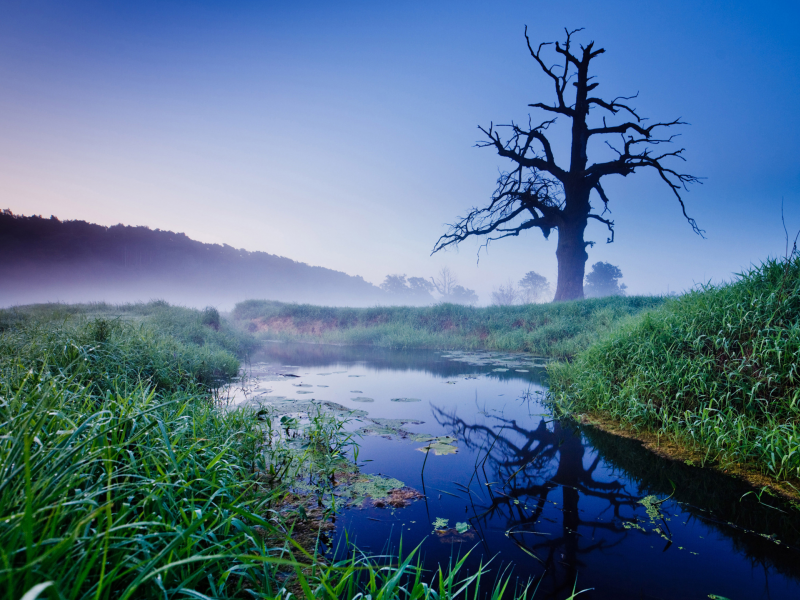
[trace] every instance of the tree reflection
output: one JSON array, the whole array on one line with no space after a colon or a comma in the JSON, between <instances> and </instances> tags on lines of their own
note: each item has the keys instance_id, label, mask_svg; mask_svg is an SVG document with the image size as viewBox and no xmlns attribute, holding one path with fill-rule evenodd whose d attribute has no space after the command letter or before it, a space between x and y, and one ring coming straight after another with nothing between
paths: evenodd
<instances>
[{"instance_id":1,"label":"tree reflection","mask_svg":"<svg viewBox=\"0 0 800 600\"><path fill-rule=\"evenodd\" d=\"M598 455L586 466L586 453L580 434L561 422L541 418L534 429L527 429L514 420L487 414L488 424L467 422L452 412L433 406L435 419L478 456L473 475L468 486L474 512L471 520L476 529L483 531L490 526L497 527L498 521L505 523L506 535L520 548L540 561L550 582L549 594L557 594L572 587L579 567L585 566L580 557L593 552L603 552L621 543L628 531L622 524L636 520L621 514L621 507L636 507L639 498L629 493L620 481L601 481L594 478L600 460ZM548 506L561 512L559 534L547 522L556 523L544 514ZM592 499L591 519L582 518L579 506L582 497ZM598 501L606 506L598 509Z\"/></svg>"}]
</instances>

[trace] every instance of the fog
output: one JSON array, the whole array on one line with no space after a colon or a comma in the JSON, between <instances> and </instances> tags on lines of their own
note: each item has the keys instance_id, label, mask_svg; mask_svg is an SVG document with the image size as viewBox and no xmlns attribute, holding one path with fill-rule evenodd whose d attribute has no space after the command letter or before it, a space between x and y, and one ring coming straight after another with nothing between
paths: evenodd
<instances>
[{"instance_id":1,"label":"fog","mask_svg":"<svg viewBox=\"0 0 800 600\"><path fill-rule=\"evenodd\" d=\"M215 306L228 311L238 302L248 299L264 299L288 302L357 307L384 304L429 304L434 302L434 283L424 278L411 278L416 287L409 287L404 276L389 278L383 289L367 282L363 278L261 252L249 252L226 245L206 244L188 238L186 234L120 225L107 227L80 221L61 221L56 218L15 215L8 208L0 214L0 254L4 259L0 264L0 306L48 302L96 302L122 303L163 299L170 303L193 307ZM447 288L457 287L451 276Z\"/></svg>"}]
</instances>

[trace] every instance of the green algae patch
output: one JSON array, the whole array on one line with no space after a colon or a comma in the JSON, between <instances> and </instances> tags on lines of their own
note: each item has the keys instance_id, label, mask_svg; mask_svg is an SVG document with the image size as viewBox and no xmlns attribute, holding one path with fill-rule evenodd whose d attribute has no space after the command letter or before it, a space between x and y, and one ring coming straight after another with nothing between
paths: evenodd
<instances>
[{"instance_id":1,"label":"green algae patch","mask_svg":"<svg viewBox=\"0 0 800 600\"><path fill-rule=\"evenodd\" d=\"M404 403L421 402L422 400L418 398L393 398L389 401L393 402Z\"/></svg>"},{"instance_id":2,"label":"green algae patch","mask_svg":"<svg viewBox=\"0 0 800 600\"><path fill-rule=\"evenodd\" d=\"M437 517L433 523L434 530L440 530L442 531L448 529L449 519Z\"/></svg>"}]
</instances>

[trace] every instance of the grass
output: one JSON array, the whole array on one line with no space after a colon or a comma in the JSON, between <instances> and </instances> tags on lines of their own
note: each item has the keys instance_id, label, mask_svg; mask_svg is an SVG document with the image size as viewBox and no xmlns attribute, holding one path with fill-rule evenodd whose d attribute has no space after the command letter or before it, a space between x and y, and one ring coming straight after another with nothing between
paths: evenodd
<instances>
[{"instance_id":1,"label":"grass","mask_svg":"<svg viewBox=\"0 0 800 600\"><path fill-rule=\"evenodd\" d=\"M256 598L356 598L366 594L377 599L437 600L479 594L493 598L524 597L526 589L513 590L507 573L487 582L487 566L472 574L462 573L463 559L433 572L422 570L419 549L389 557L369 557L353 549L349 559L328 565L312 543L304 545L295 540L301 509L288 519L285 509L292 481L299 474L328 480L350 442L338 419L311 414L307 424L281 422L276 431L264 428L264 416L247 410L227 410L215 404L213 390L223 379L236 373L238 360L231 350L235 334L223 340L196 328L207 317L208 313L158 305L108 307L104 305L29 307L0 313L0 599Z\"/></svg>"},{"instance_id":2,"label":"grass","mask_svg":"<svg viewBox=\"0 0 800 600\"><path fill-rule=\"evenodd\" d=\"M405 349L409 348L516 351L530 352L538 356L569 358L615 328L624 319L645 310L656 308L664 302L663 298L635 296L631 297L613 297L552 304L533 304L518 306L494 306L479 308L450 304L440 304L429 307L380 307L360 309L291 304L270 301L250 300L236 305L231 317L241 329L254 333L262 339L368 345Z\"/></svg>"},{"instance_id":3,"label":"grass","mask_svg":"<svg viewBox=\"0 0 800 600\"><path fill-rule=\"evenodd\" d=\"M575 362L552 365L548 369L554 404L567 414L592 413L609 417L632 428L671 436L684 444L702 450L711 461L749 466L780 480L800 479L800 259L770 260L740 275L733 284L705 286L631 320L577 356Z\"/></svg>"}]
</instances>

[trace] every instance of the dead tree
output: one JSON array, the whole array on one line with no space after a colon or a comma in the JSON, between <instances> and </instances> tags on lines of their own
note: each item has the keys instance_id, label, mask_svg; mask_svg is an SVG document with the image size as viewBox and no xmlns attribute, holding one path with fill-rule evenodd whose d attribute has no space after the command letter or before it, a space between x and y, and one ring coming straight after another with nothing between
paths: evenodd
<instances>
[{"instance_id":1,"label":"dead tree","mask_svg":"<svg viewBox=\"0 0 800 600\"><path fill-rule=\"evenodd\" d=\"M471 236L488 236L485 245L494 240L515 236L528 229L538 228L547 239L552 230L558 230L557 258L558 277L555 301L583 298L583 279L588 256L586 248L594 244L583 237L590 218L604 224L609 230L608 244L614 241L614 222L605 216L609 211L609 200L601 184L603 178L610 175L626 176L640 169L654 169L676 197L684 216L694 231L701 236L703 232L686 212L682 194L688 184L698 182L697 177L679 172L668 166L670 159L683 159L683 149L661 152L659 146L672 142L675 136L661 134L665 129L686 124L679 119L648 124L628 102L637 96L621 97L606 101L591 94L599 85L590 74L590 63L605 50L594 49L594 41L574 52L572 36L580 30L566 31L566 42L541 43L534 50L525 28L528 50L539 67L553 82L556 100L552 105L536 101L528 106L553 114L553 118L534 126L529 122L527 128L516 124L479 127L486 137L478 146L494 148L498 154L514 163L512 169L500 175L497 188L488 206L474 209L450 226L450 230L437 241L433 253L460 242ZM571 120L571 146L569 166L565 169L557 164L547 132L559 116ZM589 164L587 149L591 138L603 139L616 156L611 160ZM550 66L543 52L552 45L560 63ZM587 121L592 108L604 112L603 119L591 126ZM618 124L608 123L606 118L624 114L629 120ZM603 212L593 212L591 193L596 194ZM621 136L616 144L607 141L610 135ZM500 131L508 132L507 139L501 138Z\"/></svg>"}]
</instances>

